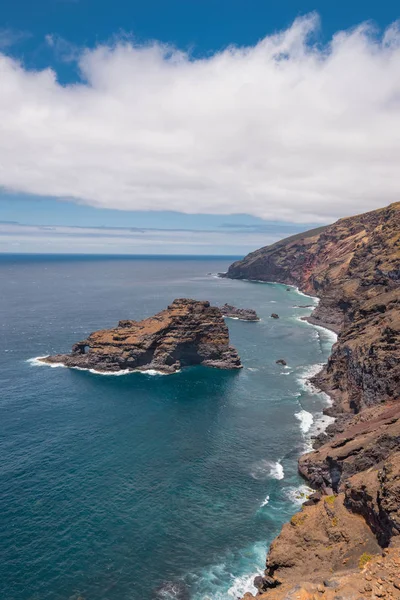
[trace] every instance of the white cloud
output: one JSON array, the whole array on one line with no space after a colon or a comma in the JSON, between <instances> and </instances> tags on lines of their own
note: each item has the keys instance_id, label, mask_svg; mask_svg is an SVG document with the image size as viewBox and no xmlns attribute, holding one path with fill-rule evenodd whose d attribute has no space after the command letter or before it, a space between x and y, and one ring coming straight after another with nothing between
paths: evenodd
<instances>
[{"instance_id":1,"label":"white cloud","mask_svg":"<svg viewBox=\"0 0 400 600\"><path fill-rule=\"evenodd\" d=\"M265 38L253 47L241 48L231 47L208 58L194 59L182 52L157 43L139 47L128 41L81 52L78 61L84 83L60 86L52 69L32 73L6 54L0 54L0 185L9 190L66 198L96 206L124 209L166 209L195 213L248 213L265 218L305 222L332 220L337 217L385 205L400 198L400 30L395 23L379 38L366 24L347 32L339 32L327 47L309 44L310 37L318 28L318 17L312 15L295 21L289 30Z\"/></svg>"}]
</instances>

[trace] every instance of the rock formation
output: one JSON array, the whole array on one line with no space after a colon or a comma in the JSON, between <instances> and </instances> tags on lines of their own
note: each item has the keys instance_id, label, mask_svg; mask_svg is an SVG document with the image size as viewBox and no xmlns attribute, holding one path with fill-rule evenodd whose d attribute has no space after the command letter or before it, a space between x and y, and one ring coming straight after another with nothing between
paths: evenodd
<instances>
[{"instance_id":1,"label":"rock formation","mask_svg":"<svg viewBox=\"0 0 400 600\"><path fill-rule=\"evenodd\" d=\"M231 305L226 303L220 309L224 317L228 318L232 318L247 321L258 321L260 320L255 310L251 309L237 308Z\"/></svg>"},{"instance_id":2,"label":"rock formation","mask_svg":"<svg viewBox=\"0 0 400 600\"><path fill-rule=\"evenodd\" d=\"M240 359L236 350L229 343L229 332L220 310L216 307L211 307L209 302L186 299L176 299L169 307L154 316L140 321L122 320L115 329L102 330L91 333L86 340L74 344L71 353L45 357L42 361L48 363L61 363L69 367L77 367L104 372L116 372L122 370L147 370L152 369L166 373L173 373L185 366L194 365L202 365L224 369L237 369L241 367Z\"/></svg>"},{"instance_id":3,"label":"rock formation","mask_svg":"<svg viewBox=\"0 0 400 600\"><path fill-rule=\"evenodd\" d=\"M383 209L340 220L332 225L297 235L252 253L229 268L227 277L271 281L298 286L304 292L321 299L308 321L337 331L338 340L324 369L313 379L313 383L331 395L334 404L326 412L337 419L316 439L313 451L299 458L299 471L318 490L285 527L270 547L263 584L257 579L258 597L267 600L285 600L297 598L304 600L344 598L351 600L378 598L400 599L400 270L400 202Z\"/></svg>"}]
</instances>

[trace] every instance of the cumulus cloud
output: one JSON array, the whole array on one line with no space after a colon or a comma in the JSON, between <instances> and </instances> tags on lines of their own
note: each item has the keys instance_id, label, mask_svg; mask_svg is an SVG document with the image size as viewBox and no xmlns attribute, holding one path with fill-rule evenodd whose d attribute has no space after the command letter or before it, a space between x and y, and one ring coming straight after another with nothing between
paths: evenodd
<instances>
[{"instance_id":1,"label":"cumulus cloud","mask_svg":"<svg viewBox=\"0 0 400 600\"><path fill-rule=\"evenodd\" d=\"M77 59L81 82L63 87L51 69L33 72L5 54L0 52L0 186L8 190L65 198L94 206L136 210L172 210L193 213L248 213L268 219L302 222L325 222L341 216L382 206L400 198L400 29L395 23L380 36L365 23L350 31L338 32L326 47L310 41L319 28L318 16L313 14L295 21L288 30L267 37L252 47L230 47L207 58L194 58L183 52L156 42L140 46L128 41L81 51Z\"/></svg>"}]
</instances>

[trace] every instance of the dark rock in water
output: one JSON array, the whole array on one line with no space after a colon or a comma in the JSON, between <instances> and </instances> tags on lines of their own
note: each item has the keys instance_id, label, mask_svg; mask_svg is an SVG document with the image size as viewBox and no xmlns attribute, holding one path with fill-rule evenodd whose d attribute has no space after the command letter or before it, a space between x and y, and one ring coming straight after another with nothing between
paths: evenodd
<instances>
[{"instance_id":1,"label":"dark rock in water","mask_svg":"<svg viewBox=\"0 0 400 600\"><path fill-rule=\"evenodd\" d=\"M46 363L61 363L68 367L78 367L103 372L117 372L121 370L147 370L152 369L166 373L173 373L183 367L191 365L202 365L224 369L237 369L242 367L237 350L229 345L229 332L219 308L210 306L210 302L185 299L177 299L166 309L154 316L141 321L121 320L115 329L102 330L91 333L87 339L73 345L71 353L45 357L41 360Z\"/></svg>"},{"instance_id":2,"label":"dark rock in water","mask_svg":"<svg viewBox=\"0 0 400 600\"><path fill-rule=\"evenodd\" d=\"M252 309L237 308L231 305L226 303L220 309L224 317L233 318L248 321L258 321L260 320L256 312Z\"/></svg>"},{"instance_id":3,"label":"dark rock in water","mask_svg":"<svg viewBox=\"0 0 400 600\"><path fill-rule=\"evenodd\" d=\"M317 504L322 498L322 493L319 491L317 491L310 495L307 500L303 503L303 506L311 506Z\"/></svg>"},{"instance_id":4,"label":"dark rock in water","mask_svg":"<svg viewBox=\"0 0 400 600\"><path fill-rule=\"evenodd\" d=\"M190 594L188 589L186 585L182 582L165 582L158 588L155 591L156 598L168 600L190 600Z\"/></svg>"},{"instance_id":5,"label":"dark rock in water","mask_svg":"<svg viewBox=\"0 0 400 600\"><path fill-rule=\"evenodd\" d=\"M287 289L285 290L290 292L291 290L291 288L285 288Z\"/></svg>"},{"instance_id":6,"label":"dark rock in water","mask_svg":"<svg viewBox=\"0 0 400 600\"><path fill-rule=\"evenodd\" d=\"M268 575L263 575L265 576L256 576L253 582L254 587L256 587L259 593L265 592L269 589L277 587L280 583L278 580Z\"/></svg>"},{"instance_id":7,"label":"dark rock in water","mask_svg":"<svg viewBox=\"0 0 400 600\"><path fill-rule=\"evenodd\" d=\"M272 313L271 316L272 317L270 318L279 319L279 315L276 313Z\"/></svg>"},{"instance_id":8,"label":"dark rock in water","mask_svg":"<svg viewBox=\"0 0 400 600\"><path fill-rule=\"evenodd\" d=\"M276 362L276 364L279 364L285 366L287 365L287 362L283 359L278 359Z\"/></svg>"}]
</instances>

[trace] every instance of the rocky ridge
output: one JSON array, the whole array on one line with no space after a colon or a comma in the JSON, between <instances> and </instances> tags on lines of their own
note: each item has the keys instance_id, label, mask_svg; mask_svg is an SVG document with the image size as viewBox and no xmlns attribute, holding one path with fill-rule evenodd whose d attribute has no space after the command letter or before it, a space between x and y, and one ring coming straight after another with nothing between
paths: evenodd
<instances>
[{"instance_id":1,"label":"rocky ridge","mask_svg":"<svg viewBox=\"0 0 400 600\"><path fill-rule=\"evenodd\" d=\"M332 396L333 404L326 412L337 419L315 441L314 450L299 459L299 471L317 491L284 528L272 545L268 554L265 575L257 581L259 597L268 600L291 600L392 598L400 599L400 282L400 202L382 209L340 220L332 225L297 235L252 253L229 268L227 277L279 282L298 286L301 291L320 298L319 305L308 319L312 323L328 327L339 334L327 364L312 382Z\"/></svg>"},{"instance_id":2,"label":"rocky ridge","mask_svg":"<svg viewBox=\"0 0 400 600\"><path fill-rule=\"evenodd\" d=\"M193 365L201 365L225 369L236 369L241 368L240 358L235 348L229 345L229 332L219 308L210 306L210 302L187 299L176 299L164 310L154 316L141 321L121 320L116 328L97 331L90 334L88 338L73 345L71 353L44 357L42 361L50 364L61 363L68 367L76 367L103 372L117 372L123 370L155 370L165 373L173 373L186 366Z\"/></svg>"}]
</instances>

